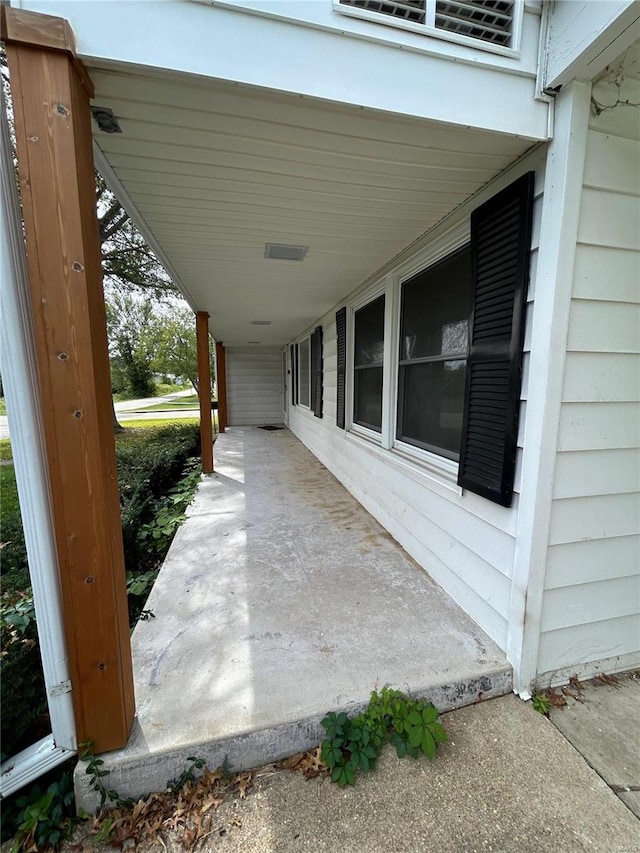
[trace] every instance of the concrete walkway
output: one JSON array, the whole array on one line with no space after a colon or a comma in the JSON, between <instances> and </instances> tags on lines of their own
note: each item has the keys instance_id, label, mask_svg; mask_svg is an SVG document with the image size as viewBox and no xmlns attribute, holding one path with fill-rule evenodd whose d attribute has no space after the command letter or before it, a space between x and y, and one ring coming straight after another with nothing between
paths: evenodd
<instances>
[{"instance_id":1,"label":"concrete walkway","mask_svg":"<svg viewBox=\"0 0 640 853\"><path fill-rule=\"evenodd\" d=\"M341 790L326 779L305 780L300 773L266 767L257 772L255 784L245 800L227 800L212 814L211 833L195 848L202 853L221 850L230 853L425 853L544 853L619 853L640 850L640 823L550 721L512 695L464 708L441 716L450 741L439 748L435 761L398 759L392 749L385 750L374 773L359 778L355 788ZM163 831L163 838L137 846L138 853L182 853L181 832ZM84 841L86 853L108 853L89 835ZM627 718L626 731L630 735L635 721ZM77 853L78 847L67 846L62 853Z\"/></svg>"},{"instance_id":2,"label":"concrete walkway","mask_svg":"<svg viewBox=\"0 0 640 853\"><path fill-rule=\"evenodd\" d=\"M429 578L288 430L234 429L219 437L216 447L216 473L203 481L185 524L180 528L146 606L156 617L138 625L132 638L138 718L127 748L104 756L112 784L123 795L137 795L161 788L184 768L187 756L196 754L214 768L227 759L235 769L254 767L317 744L323 735L319 721L329 709L355 709L367 703L371 690L388 684L429 697L443 711L511 691L511 671L501 651ZM79 802L89 810L93 803L82 773L77 773Z\"/></svg>"},{"instance_id":3,"label":"concrete walkway","mask_svg":"<svg viewBox=\"0 0 640 853\"><path fill-rule=\"evenodd\" d=\"M550 719L626 806L640 819L640 670L615 677L596 679L582 684L572 685L565 693L559 692L565 698L566 706L550 709ZM640 849L640 823L638 828Z\"/></svg>"}]
</instances>

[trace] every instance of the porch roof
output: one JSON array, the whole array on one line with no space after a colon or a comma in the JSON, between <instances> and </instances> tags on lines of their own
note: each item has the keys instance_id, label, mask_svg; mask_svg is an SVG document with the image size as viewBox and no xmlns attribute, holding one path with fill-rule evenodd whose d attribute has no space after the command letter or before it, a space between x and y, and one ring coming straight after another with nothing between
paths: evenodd
<instances>
[{"instance_id":1,"label":"porch roof","mask_svg":"<svg viewBox=\"0 0 640 853\"><path fill-rule=\"evenodd\" d=\"M123 133L108 134L93 126L98 166L193 307L211 314L210 329L226 345L282 345L300 334L339 301L548 134L548 105L534 98L537 16L528 15L521 57L508 58L408 34L334 15L330 0L316 5L327 19L325 23L254 14L251 5L228 8L193 2L67 2L63 0L23 0L22 7L67 18L76 36L78 55L86 65L95 87L94 105L113 109ZM264 258L266 243L309 247L303 262ZM271 325L252 326L252 320L271 321Z\"/></svg>"},{"instance_id":2,"label":"porch roof","mask_svg":"<svg viewBox=\"0 0 640 853\"><path fill-rule=\"evenodd\" d=\"M178 532L146 606L156 617L138 624L132 638L137 717L127 748L103 755L115 787L124 795L136 795L161 786L182 771L186 757L197 754L215 768L226 758L236 768L255 766L316 745L323 736L319 721L329 709L354 709L367 703L371 691L386 684L429 697L443 711L511 690L511 670L502 652L430 578L288 430L272 431L246 427L230 429L216 441L216 473L202 481L188 518ZM88 778L80 770L77 780L82 787ZM90 791L80 795L90 806Z\"/></svg>"},{"instance_id":3,"label":"porch roof","mask_svg":"<svg viewBox=\"0 0 640 853\"><path fill-rule=\"evenodd\" d=\"M194 308L210 312L213 336L229 345L282 345L303 331L352 290L525 152L532 140L371 111L205 79L101 67L89 67L96 91L94 103L114 110L123 134L106 134L94 128L99 167L146 231ZM309 247L303 261L266 259L266 243ZM253 320L271 321L271 326L251 326Z\"/></svg>"}]
</instances>

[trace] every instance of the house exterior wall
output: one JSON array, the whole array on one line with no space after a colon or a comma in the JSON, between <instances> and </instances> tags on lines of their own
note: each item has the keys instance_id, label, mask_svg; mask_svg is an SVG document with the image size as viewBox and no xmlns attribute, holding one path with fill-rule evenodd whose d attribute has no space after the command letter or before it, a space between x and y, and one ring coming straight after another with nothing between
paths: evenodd
<instances>
[{"instance_id":1,"label":"house exterior wall","mask_svg":"<svg viewBox=\"0 0 640 853\"><path fill-rule=\"evenodd\" d=\"M549 104L535 98L540 5L530 1L525 6L521 49L510 56L460 44L407 31L383 23L352 18L335 11L332 0L307 0L295 3L246 3L119 0L117 16L113 14L113 0L93 0L89 4L68 0L13 0L14 4L29 10L66 18L74 29L79 57L91 68L108 62L194 75L344 104L497 131L539 140L549 137ZM167 50L167 33L171 33L171 50Z\"/></svg>"},{"instance_id":2,"label":"house exterior wall","mask_svg":"<svg viewBox=\"0 0 640 853\"><path fill-rule=\"evenodd\" d=\"M257 425L282 422L283 416L282 358L280 348L253 348L227 347L226 352L226 365L228 426L249 425Z\"/></svg>"},{"instance_id":3,"label":"house exterior wall","mask_svg":"<svg viewBox=\"0 0 640 853\"><path fill-rule=\"evenodd\" d=\"M575 672L587 677L599 671L619 671L638 664L640 657L640 455L640 161L640 130L635 109L617 107L591 119L588 134L566 353L538 662L541 683L562 682Z\"/></svg>"},{"instance_id":4,"label":"house exterior wall","mask_svg":"<svg viewBox=\"0 0 640 853\"><path fill-rule=\"evenodd\" d=\"M459 245L472 210L522 174L533 169L536 175L530 287L528 300L521 410L514 501L507 509L456 486L457 464L444 460L433 465L392 447L382 447L352 428L344 431L336 427L337 355L335 309L318 320L324 334L324 417L319 419L301 405L289 407L289 427L365 507L502 648L506 649L518 508L522 442L526 412L528 353L531 345L529 329L535 288L536 257L542 212L545 154L541 149L528 156L466 204L453 217L405 253L364 288L357 291L344 304L358 307L369 292L372 296L382 291L394 306L387 314L385 353L397 344L392 326L397 325L401 272L428 263L434 252L441 257L448 253L448 246ZM349 417L350 370L347 365L347 421ZM384 382L395 381L387 367ZM395 401L388 410L393 419Z\"/></svg>"}]
</instances>

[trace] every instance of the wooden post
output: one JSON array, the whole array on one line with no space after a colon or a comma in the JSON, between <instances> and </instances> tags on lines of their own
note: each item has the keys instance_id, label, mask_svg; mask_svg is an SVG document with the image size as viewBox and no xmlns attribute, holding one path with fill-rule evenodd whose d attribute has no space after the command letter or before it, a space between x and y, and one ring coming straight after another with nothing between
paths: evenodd
<instances>
[{"instance_id":1,"label":"wooden post","mask_svg":"<svg viewBox=\"0 0 640 853\"><path fill-rule=\"evenodd\" d=\"M27 253L30 294L51 497L77 737L79 742L90 740L98 753L120 747L127 741L134 714L134 694L114 437L111 416L111 394L96 203L89 101L92 83L74 54L72 33L65 20L2 6L2 37L7 44Z\"/></svg>"},{"instance_id":2,"label":"wooden post","mask_svg":"<svg viewBox=\"0 0 640 853\"><path fill-rule=\"evenodd\" d=\"M227 406L226 383L226 373L225 350L224 346L222 342L216 342L216 369L217 391L218 407L219 429L220 433L224 433L227 426Z\"/></svg>"},{"instance_id":3,"label":"wooden post","mask_svg":"<svg viewBox=\"0 0 640 853\"><path fill-rule=\"evenodd\" d=\"M197 358L198 364L199 390L202 469L205 474L212 473L214 469L213 456L213 444L212 421L210 360L208 320L210 315L206 312L201 311L196 313Z\"/></svg>"}]
</instances>

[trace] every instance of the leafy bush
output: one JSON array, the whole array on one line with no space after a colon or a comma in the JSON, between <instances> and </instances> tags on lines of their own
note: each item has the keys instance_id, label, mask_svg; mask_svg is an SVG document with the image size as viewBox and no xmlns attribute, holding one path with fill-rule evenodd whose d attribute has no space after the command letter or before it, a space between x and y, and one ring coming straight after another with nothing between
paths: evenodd
<instances>
[{"instance_id":1,"label":"leafy bush","mask_svg":"<svg viewBox=\"0 0 640 853\"><path fill-rule=\"evenodd\" d=\"M353 718L349 718L346 713L329 713L321 722L327 736L321 747L321 757L330 770L332 780L342 787L355 784L355 775L358 771L367 772L373 769L382 747L388 741L394 745L399 757L411 756L416 759L421 752L431 759L435 756L437 745L447 741L446 731L438 721L438 712L432 703L406 696L398 690L383 687L380 694L373 690L367 710Z\"/></svg>"},{"instance_id":2,"label":"leafy bush","mask_svg":"<svg viewBox=\"0 0 640 853\"><path fill-rule=\"evenodd\" d=\"M126 433L118 440L116 448L130 616L133 625L143 613L144 603L175 532L184 517L184 510L192 498L199 476L194 463L189 461L199 450L199 430L197 424L176 424L157 429L148 429ZM3 592L0 601L0 675L2 682L2 746L4 754L11 755L48 732L47 709L21 520L12 466L1 466L2 490L2 569Z\"/></svg>"},{"instance_id":3,"label":"leafy bush","mask_svg":"<svg viewBox=\"0 0 640 853\"><path fill-rule=\"evenodd\" d=\"M62 841L69 837L76 823L73 784L73 770L70 768L54 771L55 777L44 791L39 783L19 794L11 801L7 810L8 814L3 814L3 835L11 836L13 828L17 826L11 853L16 853L20 850L42 850L54 848Z\"/></svg>"},{"instance_id":4,"label":"leafy bush","mask_svg":"<svg viewBox=\"0 0 640 853\"><path fill-rule=\"evenodd\" d=\"M119 441L117 449L118 473L126 570L136 575L149 570L166 552L176 527L166 533L170 538L163 538L163 549L151 548L138 535L142 528L156 517L159 509L159 503L165 500L174 485L181 479L188 459L194 456L199 451L199 429L197 425L183 425L173 424L153 431L152 435L141 440L136 436L133 440ZM190 500L193 492L192 488L187 502L186 506Z\"/></svg>"}]
</instances>

